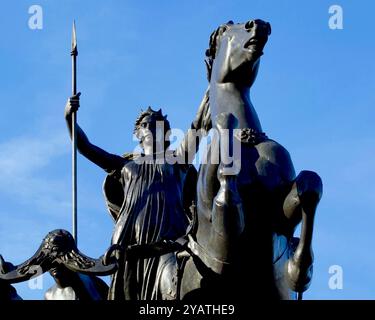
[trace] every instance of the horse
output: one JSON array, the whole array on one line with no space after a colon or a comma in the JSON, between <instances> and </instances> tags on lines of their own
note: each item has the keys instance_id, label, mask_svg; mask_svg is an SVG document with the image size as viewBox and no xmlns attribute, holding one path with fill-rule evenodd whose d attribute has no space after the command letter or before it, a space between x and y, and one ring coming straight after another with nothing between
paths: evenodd
<instances>
[{"instance_id":1,"label":"horse","mask_svg":"<svg viewBox=\"0 0 375 320\"><path fill-rule=\"evenodd\" d=\"M209 48L206 52L206 62L209 85L208 111L212 129L220 133L213 137L206 154L207 162L200 165L197 185L196 232L189 235L187 249L180 267L180 281L178 291L180 299L199 299L208 297L222 299L293 299L300 298L311 282L313 266L312 238L315 212L322 195L322 181L317 173L305 170L296 175L290 155L282 145L271 139L263 132L260 121L250 98L250 89L256 79L263 50L271 33L271 25L258 19L236 24L231 21L219 27L210 37ZM232 156L232 162L224 163L221 153L218 162L212 160L223 145ZM295 230L301 222L300 238L294 237ZM225 133L229 134L229 143L224 142ZM239 152L235 152L234 144L240 145Z\"/></svg>"}]
</instances>

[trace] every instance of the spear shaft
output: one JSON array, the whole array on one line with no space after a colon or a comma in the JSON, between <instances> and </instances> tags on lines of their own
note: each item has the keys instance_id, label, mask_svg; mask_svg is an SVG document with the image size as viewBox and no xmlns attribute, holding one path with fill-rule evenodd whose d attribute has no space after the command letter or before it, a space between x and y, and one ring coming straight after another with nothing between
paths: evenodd
<instances>
[{"instance_id":1,"label":"spear shaft","mask_svg":"<svg viewBox=\"0 0 375 320\"><path fill-rule=\"evenodd\" d=\"M77 116L76 112L73 112L72 115L72 231L76 244L78 240L77 237L77 134L76 130ZM76 69L77 61L77 54L78 56L76 33L75 22L73 22L72 41L72 48L71 52L72 60L72 94L73 96L77 94L77 79L76 75L77 67Z\"/></svg>"}]
</instances>

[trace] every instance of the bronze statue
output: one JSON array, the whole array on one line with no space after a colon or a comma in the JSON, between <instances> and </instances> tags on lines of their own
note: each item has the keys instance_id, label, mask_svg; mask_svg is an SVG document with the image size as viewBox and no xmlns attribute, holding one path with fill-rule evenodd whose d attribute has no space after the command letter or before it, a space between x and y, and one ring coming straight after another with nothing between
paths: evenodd
<instances>
[{"instance_id":1,"label":"bronze statue","mask_svg":"<svg viewBox=\"0 0 375 320\"><path fill-rule=\"evenodd\" d=\"M90 143L82 129L77 124L77 147L79 152L108 173L104 186L104 190L109 211L116 224L111 243L124 247L120 260L118 271L114 274L109 292L109 299L147 299L176 298L170 293L163 294L169 290L163 290L163 270L168 270L168 265L173 262L175 253L154 256L146 259L130 259L126 251L129 246L153 244L164 241L173 241L185 235L189 226L189 208L195 198L196 172L188 158L195 153L197 147L195 133L190 129L180 147L173 151L177 157L185 159L184 163L171 164L166 161L165 156L170 142L164 138L170 128L169 122L160 110L156 111L149 108L142 112L136 121L134 131L143 149L141 154L130 153L123 156L111 154ZM71 134L71 115L79 108L79 94L69 99L65 111L66 121ZM204 99L199 109L196 120L192 124L192 129L198 129L205 106ZM157 130L158 124L164 128L164 134L158 137Z\"/></svg>"},{"instance_id":2,"label":"bronze statue","mask_svg":"<svg viewBox=\"0 0 375 320\"><path fill-rule=\"evenodd\" d=\"M17 266L5 263L0 255L0 293L15 297L10 284L26 280L33 276L37 266L43 272L50 271L58 286L47 293L48 297L89 299L102 298L108 288L94 276L113 274L108 299L124 300L173 299L291 299L300 298L311 282L313 265L312 239L315 211L322 195L322 181L314 171L303 171L296 175L288 150L265 134L250 98L250 89L256 78L263 50L271 33L271 25L261 20L251 20L245 23L235 24L231 21L219 27L210 37L206 62L209 85L195 119L178 149L169 151L169 141L165 138L171 126L162 112L149 108L141 113L136 121L134 130L142 148L142 153L128 153L122 156L109 153L91 143L75 121L75 114L79 107L79 92L69 99L65 108L65 117L71 137L74 126L78 151L106 172L104 191L107 208L115 222L111 247L100 259L88 258L80 252L72 235L64 230L56 230L48 234L32 258ZM198 149L199 138L210 130L214 133L206 153L206 163L201 163L198 175L191 160ZM86 280L97 288L99 295L88 289ZM300 238L294 237L295 229L302 222ZM179 161L169 161L171 156Z\"/></svg>"}]
</instances>

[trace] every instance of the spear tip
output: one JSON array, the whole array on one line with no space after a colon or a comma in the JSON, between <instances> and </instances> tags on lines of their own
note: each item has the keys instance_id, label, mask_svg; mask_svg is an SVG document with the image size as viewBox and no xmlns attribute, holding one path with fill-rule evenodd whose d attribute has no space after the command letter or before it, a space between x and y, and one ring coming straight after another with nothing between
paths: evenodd
<instances>
[{"instance_id":1,"label":"spear tip","mask_svg":"<svg viewBox=\"0 0 375 320\"><path fill-rule=\"evenodd\" d=\"M71 51L72 55L77 55L78 53L77 48L77 44L76 29L75 20L73 20L72 35L72 46Z\"/></svg>"}]
</instances>

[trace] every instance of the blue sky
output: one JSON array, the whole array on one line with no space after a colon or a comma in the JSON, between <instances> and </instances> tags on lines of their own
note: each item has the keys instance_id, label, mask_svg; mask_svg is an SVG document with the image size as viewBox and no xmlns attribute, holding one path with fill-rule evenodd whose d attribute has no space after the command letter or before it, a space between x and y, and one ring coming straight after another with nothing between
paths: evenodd
<instances>
[{"instance_id":1,"label":"blue sky","mask_svg":"<svg viewBox=\"0 0 375 320\"><path fill-rule=\"evenodd\" d=\"M57 228L71 229L70 143L63 116L63 109L71 89L70 41L72 20L76 18L78 39L78 87L82 94L78 120L92 142L113 153L120 153L133 150L132 131L133 123L141 108L150 105L163 108L173 127L187 130L207 85L203 60L210 33L220 24L228 21L243 22L253 18L260 18L271 23L273 32L266 47L257 81L252 90L252 99L266 133L289 149L297 172L306 168L320 173L324 184L324 195L318 210L313 244L315 253L314 277L311 287L303 296L307 299L375 299L375 255L373 251L375 216L375 170L373 165L375 152L374 106L375 102L375 47L372 22L375 5L372 1L325 1L321 0L249 1L134 1L42 1L6 0L2 4L0 55L2 70L0 81L1 112L0 123L0 252L7 260L17 264L28 258L35 252L46 233ZM86 254L98 258L109 246L113 223L105 208L101 187L105 173L80 156L78 160L79 248ZM344 12L344 30L331 30L328 26L328 8L334 4L341 5ZM43 7L43 30L31 30L28 26L28 8L35 3ZM26 283L17 285L18 292L26 299L40 299L53 280L45 275L42 290L30 290ZM331 290L328 285L330 275L328 270L333 264L343 267L343 290Z\"/></svg>"}]
</instances>

